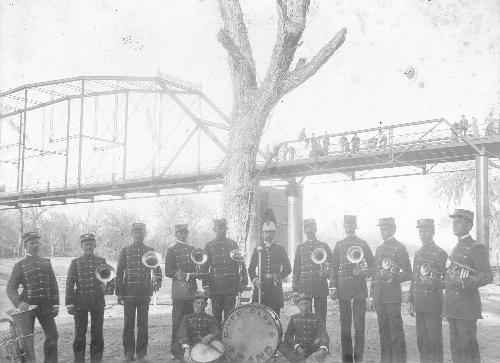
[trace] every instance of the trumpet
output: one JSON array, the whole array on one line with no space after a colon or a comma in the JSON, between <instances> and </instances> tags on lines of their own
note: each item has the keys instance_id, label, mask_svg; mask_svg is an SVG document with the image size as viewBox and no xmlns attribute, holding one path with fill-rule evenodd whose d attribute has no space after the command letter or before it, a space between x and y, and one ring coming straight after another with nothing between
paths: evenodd
<instances>
[{"instance_id":1,"label":"trumpet","mask_svg":"<svg viewBox=\"0 0 500 363\"><path fill-rule=\"evenodd\" d=\"M478 273L478 271L471 267L460 263L454 260L452 260L448 269L448 273L454 275L456 279L457 278L461 280L462 289L463 287L464 289L464 279L474 274Z\"/></svg>"},{"instance_id":2,"label":"trumpet","mask_svg":"<svg viewBox=\"0 0 500 363\"><path fill-rule=\"evenodd\" d=\"M154 269L160 265L162 256L157 252L153 251L149 251L145 253L141 256L141 261L143 265L150 269L150 282L153 288L153 290L157 290L154 285Z\"/></svg>"},{"instance_id":3,"label":"trumpet","mask_svg":"<svg viewBox=\"0 0 500 363\"><path fill-rule=\"evenodd\" d=\"M98 280L102 282L102 287L104 295L106 292L106 287L107 283L114 279L115 275L115 271L113 267L111 265L105 264L102 264L98 265L95 271L95 275Z\"/></svg>"},{"instance_id":4,"label":"trumpet","mask_svg":"<svg viewBox=\"0 0 500 363\"><path fill-rule=\"evenodd\" d=\"M349 262L357 265L353 269L353 276L367 275L368 269L367 262L364 257L364 253L363 249L359 246L351 246L347 251L347 258Z\"/></svg>"},{"instance_id":5,"label":"trumpet","mask_svg":"<svg viewBox=\"0 0 500 363\"><path fill-rule=\"evenodd\" d=\"M324 248L318 247L313 250L311 254L311 259L313 263L320 265L320 269L319 273L322 277L326 275L328 271L328 267L329 263L326 261L328 256Z\"/></svg>"}]
</instances>

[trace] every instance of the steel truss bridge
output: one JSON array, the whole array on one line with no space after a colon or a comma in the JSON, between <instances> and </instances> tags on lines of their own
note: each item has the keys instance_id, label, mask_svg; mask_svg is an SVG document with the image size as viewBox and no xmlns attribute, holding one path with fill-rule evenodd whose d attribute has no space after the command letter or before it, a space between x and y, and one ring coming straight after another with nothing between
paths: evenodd
<instances>
[{"instance_id":1,"label":"steel truss bridge","mask_svg":"<svg viewBox=\"0 0 500 363\"><path fill-rule=\"evenodd\" d=\"M164 74L153 77L98 77L84 76L26 85L0 94L0 209L67 204L129 198L147 195L160 195L170 189L185 189L189 192L197 192L209 186L221 184L230 120L197 86ZM437 163L476 160L478 156L495 158L500 152L500 134L485 136L456 130L445 118L324 135L316 138L284 141L269 151L259 151L258 172L261 180L276 179L292 180L318 174L343 173L355 181L361 171L412 166L424 174ZM359 139L359 146L347 150L341 141L344 136L350 141L355 133Z\"/></svg>"}]
</instances>

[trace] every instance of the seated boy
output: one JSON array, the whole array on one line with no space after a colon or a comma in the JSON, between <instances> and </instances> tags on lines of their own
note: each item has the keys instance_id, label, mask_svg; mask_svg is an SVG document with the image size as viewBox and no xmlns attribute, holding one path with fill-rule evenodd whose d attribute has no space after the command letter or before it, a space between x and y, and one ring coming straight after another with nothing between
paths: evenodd
<instances>
[{"instance_id":1,"label":"seated boy","mask_svg":"<svg viewBox=\"0 0 500 363\"><path fill-rule=\"evenodd\" d=\"M320 316L311 312L312 297L306 294L299 294L296 299L296 303L301 313L292 316L288 325L283 341L280 346L279 350L284 357L291 362L298 362L302 361L310 356L317 362L325 362L331 359L328 351L329 341L329 337L326 331L325 325Z\"/></svg>"}]
</instances>

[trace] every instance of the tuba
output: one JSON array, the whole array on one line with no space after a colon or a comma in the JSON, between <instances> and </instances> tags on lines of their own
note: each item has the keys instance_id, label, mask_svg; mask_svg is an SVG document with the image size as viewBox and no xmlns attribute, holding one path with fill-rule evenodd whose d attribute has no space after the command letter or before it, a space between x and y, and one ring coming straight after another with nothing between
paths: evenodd
<instances>
[{"instance_id":1,"label":"tuba","mask_svg":"<svg viewBox=\"0 0 500 363\"><path fill-rule=\"evenodd\" d=\"M365 258L364 257L364 253L363 249L359 246L351 246L347 251L347 260L351 263L357 265L353 269L353 276L367 276L368 266Z\"/></svg>"},{"instance_id":2,"label":"tuba","mask_svg":"<svg viewBox=\"0 0 500 363\"><path fill-rule=\"evenodd\" d=\"M141 256L141 261L143 265L150 269L150 282L155 292L158 290L155 286L154 271L154 269L160 265L162 257L160 253L153 251L149 251L145 253Z\"/></svg>"},{"instance_id":3,"label":"tuba","mask_svg":"<svg viewBox=\"0 0 500 363\"><path fill-rule=\"evenodd\" d=\"M98 265L95 271L95 275L98 280L102 282L103 295L104 294L106 294L106 285L109 281L113 280L115 276L115 272L114 268L110 265L106 264L101 264L99 265Z\"/></svg>"},{"instance_id":4,"label":"tuba","mask_svg":"<svg viewBox=\"0 0 500 363\"><path fill-rule=\"evenodd\" d=\"M328 256L324 248L319 247L314 249L311 254L311 259L313 263L320 265L320 269L319 274L322 277L326 276L328 272L329 263L326 261Z\"/></svg>"}]
</instances>

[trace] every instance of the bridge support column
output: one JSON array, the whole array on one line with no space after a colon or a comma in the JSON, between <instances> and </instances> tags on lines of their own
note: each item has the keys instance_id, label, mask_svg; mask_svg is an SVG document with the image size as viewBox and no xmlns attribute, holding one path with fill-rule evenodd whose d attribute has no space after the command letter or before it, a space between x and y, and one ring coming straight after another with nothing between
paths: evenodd
<instances>
[{"instance_id":1,"label":"bridge support column","mask_svg":"<svg viewBox=\"0 0 500 363\"><path fill-rule=\"evenodd\" d=\"M485 245L489 249L489 203L488 180L488 158L485 154L483 148L481 154L477 155L475 160L476 168L476 221L477 241Z\"/></svg>"},{"instance_id":2,"label":"bridge support column","mask_svg":"<svg viewBox=\"0 0 500 363\"><path fill-rule=\"evenodd\" d=\"M295 255L295 251L297 247L302 241L303 232L302 231L303 210L302 205L302 188L295 180L291 180L286 188L288 204L288 253L290 261L293 265Z\"/></svg>"}]
</instances>

